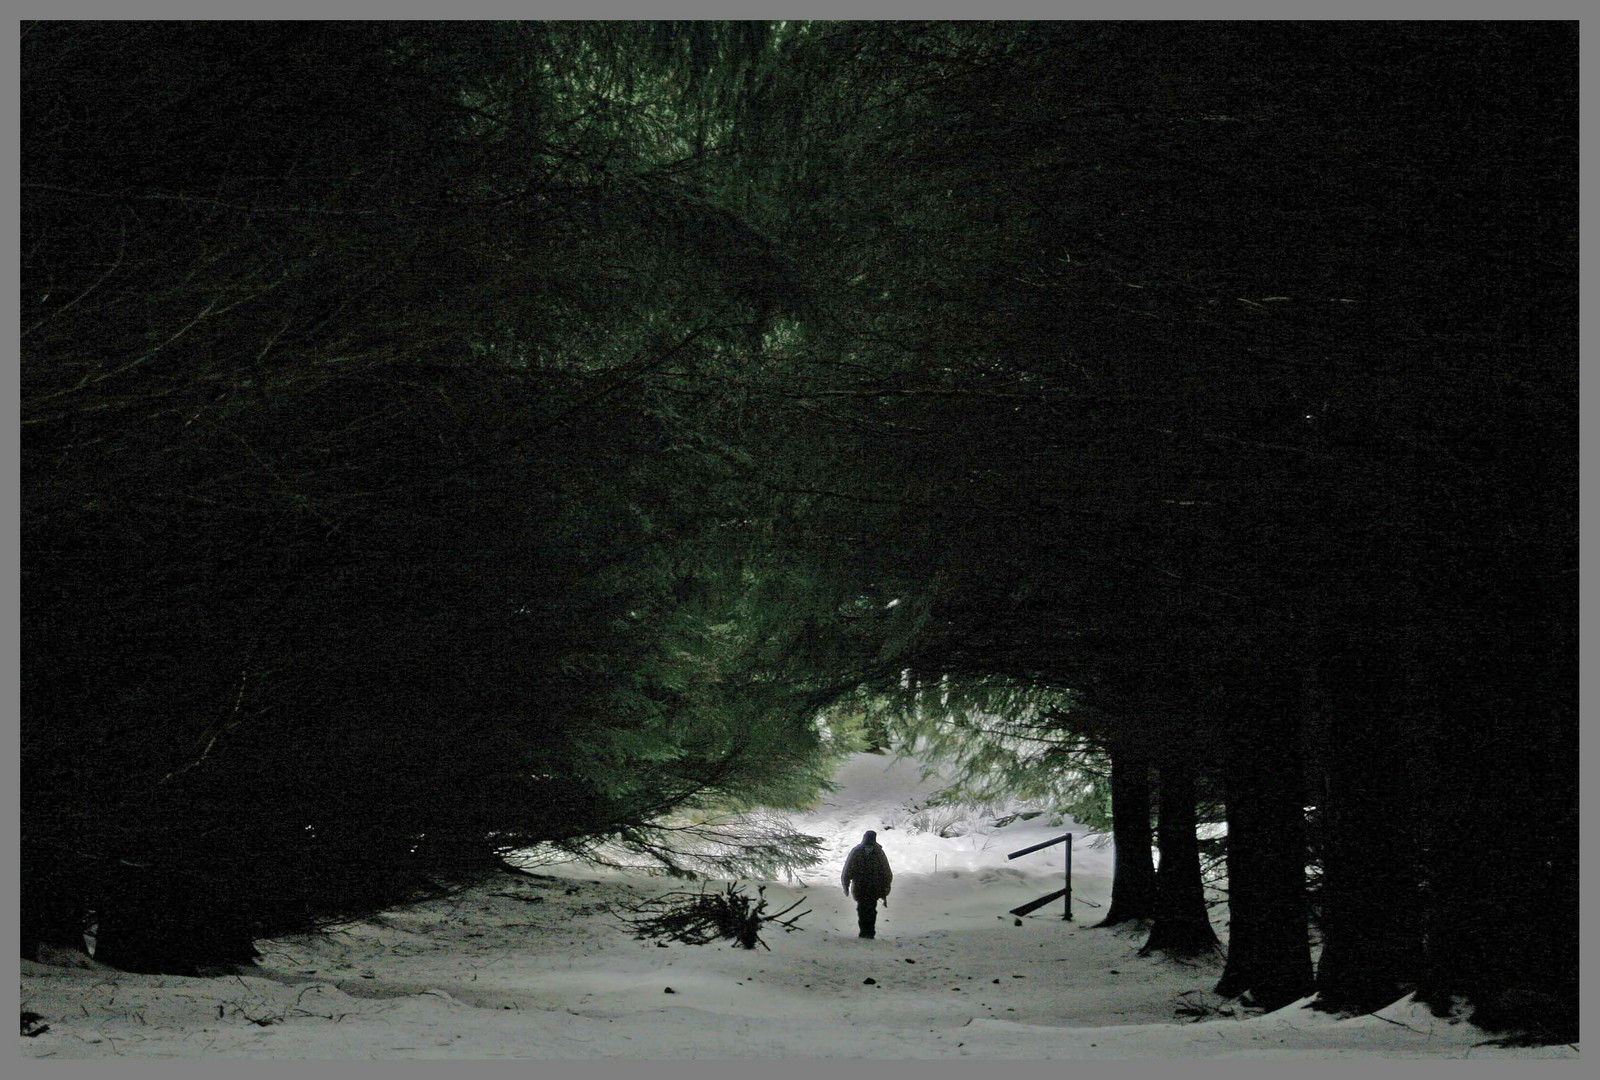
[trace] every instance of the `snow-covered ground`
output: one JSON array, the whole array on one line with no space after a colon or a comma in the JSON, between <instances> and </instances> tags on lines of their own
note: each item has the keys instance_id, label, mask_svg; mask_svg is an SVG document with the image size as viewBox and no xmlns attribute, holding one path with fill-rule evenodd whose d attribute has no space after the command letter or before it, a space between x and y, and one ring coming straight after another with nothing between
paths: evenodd
<instances>
[{"instance_id":1,"label":"snow-covered ground","mask_svg":"<svg viewBox=\"0 0 1600 1080\"><path fill-rule=\"evenodd\" d=\"M1138 933L1092 929L1108 898L1112 855L1070 823L1050 827L1042 817L942 837L918 809L937 783L920 781L916 764L859 754L837 776L842 789L794 824L829 841L827 860L798 879L766 883L770 911L805 896L799 931L764 933L771 950L638 942L605 912L684 883L574 865L537 867L537 877L506 877L467 893L350 925L324 936L260 942L260 968L249 975L209 978L133 975L101 967L80 969L21 962L21 1001L49 1030L20 1040L23 1057L441 1058L648 1059L817 1058L1578 1058L1577 1047L1500 1048L1468 1021L1438 1018L1408 1000L1361 1019L1337 1020L1299 1004L1265 1015L1229 1007L1211 994L1221 960L1189 964L1138 956ZM876 829L896 871L895 886L874 941L857 938L853 905L837 883L844 855L866 828ZM1059 899L1017 922L1007 910L1062 886L1061 845L1008 862L1006 854L1072 831L1074 921L1064 921Z\"/></svg>"}]
</instances>

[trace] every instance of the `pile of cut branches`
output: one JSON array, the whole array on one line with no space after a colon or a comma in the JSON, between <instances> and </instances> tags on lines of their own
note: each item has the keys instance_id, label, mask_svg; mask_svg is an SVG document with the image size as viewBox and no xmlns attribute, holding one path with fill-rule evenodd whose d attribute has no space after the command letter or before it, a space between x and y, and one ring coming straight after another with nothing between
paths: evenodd
<instances>
[{"instance_id":1,"label":"pile of cut branches","mask_svg":"<svg viewBox=\"0 0 1600 1080\"><path fill-rule=\"evenodd\" d=\"M747 950L758 946L771 950L760 937L761 928L768 924L776 924L788 932L799 928L794 924L810 910L784 918L804 901L804 897L779 912L767 914L763 886L758 886L756 897L752 898L736 883L730 882L722 892L707 893L703 886L699 892L668 892L613 914L627 925L635 938L703 945L721 939L733 940Z\"/></svg>"}]
</instances>

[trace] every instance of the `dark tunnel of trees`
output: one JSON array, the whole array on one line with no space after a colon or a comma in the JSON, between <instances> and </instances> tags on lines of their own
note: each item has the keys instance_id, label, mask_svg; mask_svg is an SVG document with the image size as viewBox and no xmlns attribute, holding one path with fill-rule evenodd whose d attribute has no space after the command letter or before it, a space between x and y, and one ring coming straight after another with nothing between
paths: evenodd
<instances>
[{"instance_id":1,"label":"dark tunnel of trees","mask_svg":"<svg viewBox=\"0 0 1600 1080\"><path fill-rule=\"evenodd\" d=\"M817 841L749 825L739 810L807 804L846 745L825 710L876 694L975 753L1007 733L1103 756L1119 859L1109 923L1150 920L1149 948L1182 953L1216 946L1199 888L1196 805L1217 805L1226 821L1230 942L1220 992L1274 1006L1316 991L1324 1008L1366 1012L1411 991L1511 1031L1536 1013L1577 1019L1577 32L1575 23L146 23L38 22L21 28L21 951L85 946L125 970L182 973L249 960L255 939L313 928L497 872L508 853L544 843L589 858L619 849L681 871L801 865ZM1030 757L1031 782L1046 782L1062 751Z\"/></svg>"}]
</instances>

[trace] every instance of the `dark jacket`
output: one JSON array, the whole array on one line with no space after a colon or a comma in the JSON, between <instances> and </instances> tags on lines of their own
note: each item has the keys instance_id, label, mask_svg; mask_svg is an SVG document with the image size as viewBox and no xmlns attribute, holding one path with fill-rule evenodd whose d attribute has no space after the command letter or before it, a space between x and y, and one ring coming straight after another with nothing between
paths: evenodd
<instances>
[{"instance_id":1,"label":"dark jacket","mask_svg":"<svg viewBox=\"0 0 1600 1080\"><path fill-rule=\"evenodd\" d=\"M844 865L842 883L847 893L853 888L857 898L874 900L889 896L893 875L884 849L877 844L863 842L851 850Z\"/></svg>"}]
</instances>

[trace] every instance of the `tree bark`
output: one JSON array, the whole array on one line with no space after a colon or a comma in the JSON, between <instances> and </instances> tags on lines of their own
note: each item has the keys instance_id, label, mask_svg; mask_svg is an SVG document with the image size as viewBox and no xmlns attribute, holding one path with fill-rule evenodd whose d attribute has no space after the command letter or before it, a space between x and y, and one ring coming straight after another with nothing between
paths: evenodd
<instances>
[{"instance_id":1,"label":"tree bark","mask_svg":"<svg viewBox=\"0 0 1600 1080\"><path fill-rule=\"evenodd\" d=\"M1108 927L1132 920L1152 918L1156 913L1156 875L1152 852L1150 760L1118 740L1110 745L1112 818L1114 849L1114 869L1110 907L1099 926Z\"/></svg>"},{"instance_id":2,"label":"tree bark","mask_svg":"<svg viewBox=\"0 0 1600 1080\"><path fill-rule=\"evenodd\" d=\"M1321 818L1324 823L1321 916L1323 947L1317 970L1318 1007L1343 1013L1365 1013L1392 1003L1422 976L1418 827L1436 799L1437 763L1431 763L1427 738L1419 738L1418 718L1397 721L1396 712L1405 710L1400 685L1375 676L1376 657L1362 671L1337 672L1333 739L1329 745Z\"/></svg>"},{"instance_id":3,"label":"tree bark","mask_svg":"<svg viewBox=\"0 0 1600 1080\"><path fill-rule=\"evenodd\" d=\"M1275 724L1242 720L1239 742L1225 767L1228 833L1227 848L1229 910L1229 941L1227 962L1216 992L1224 998L1250 994L1255 1003L1273 1010L1309 994L1313 986L1306 895L1307 852L1298 738L1275 729Z\"/></svg>"},{"instance_id":4,"label":"tree bark","mask_svg":"<svg viewBox=\"0 0 1600 1080\"><path fill-rule=\"evenodd\" d=\"M21 875L19 895L20 954L24 959L41 960L41 946L68 949L87 954L85 935L86 921L83 908L79 878L67 855L24 841L21 850Z\"/></svg>"},{"instance_id":5,"label":"tree bark","mask_svg":"<svg viewBox=\"0 0 1600 1080\"><path fill-rule=\"evenodd\" d=\"M125 971L156 974L195 975L206 969L225 968L253 960L257 955L239 905L231 903L194 876L151 866L137 866L121 860L107 875L110 887L99 903L95 960Z\"/></svg>"},{"instance_id":6,"label":"tree bark","mask_svg":"<svg viewBox=\"0 0 1600 1080\"><path fill-rule=\"evenodd\" d=\"M1140 955L1158 951L1179 955L1192 955L1211 950L1218 944L1205 904L1196 831L1197 826L1193 765L1174 756L1161 758L1158 768L1158 837L1160 860L1156 875L1155 920Z\"/></svg>"}]
</instances>

